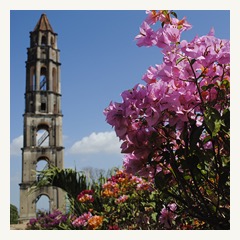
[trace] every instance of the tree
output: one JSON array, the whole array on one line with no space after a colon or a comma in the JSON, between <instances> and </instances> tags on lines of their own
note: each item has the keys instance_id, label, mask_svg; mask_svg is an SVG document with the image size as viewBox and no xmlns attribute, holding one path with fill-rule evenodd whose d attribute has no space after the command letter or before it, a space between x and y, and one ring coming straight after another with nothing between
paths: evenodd
<instances>
[{"instance_id":1,"label":"tree","mask_svg":"<svg viewBox=\"0 0 240 240\"><path fill-rule=\"evenodd\" d=\"M12 204L10 204L10 224L17 224L18 222L18 210L16 206Z\"/></svg>"}]
</instances>

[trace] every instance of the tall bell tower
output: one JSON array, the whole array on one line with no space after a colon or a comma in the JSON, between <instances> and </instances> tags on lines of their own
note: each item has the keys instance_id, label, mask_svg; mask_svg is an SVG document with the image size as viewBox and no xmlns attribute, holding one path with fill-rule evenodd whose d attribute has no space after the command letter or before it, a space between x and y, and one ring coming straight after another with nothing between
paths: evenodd
<instances>
[{"instance_id":1,"label":"tall bell tower","mask_svg":"<svg viewBox=\"0 0 240 240\"><path fill-rule=\"evenodd\" d=\"M25 108L23 116L24 120L22 158L22 181L20 184L20 221L28 220L32 218L36 217L36 203L43 194L49 198L49 210L59 209L65 212L65 195L61 189L53 187L45 187L34 193L29 194L29 189L32 183L37 180L37 176L35 172L38 162L42 160L46 162L47 168L50 164L62 169L64 167L63 154L64 149L62 139L62 118L61 103L60 60L59 55L60 51L57 46L57 35L53 30L46 15L42 14L37 24L32 32L30 32L30 46L27 50L26 73Z\"/></svg>"}]
</instances>

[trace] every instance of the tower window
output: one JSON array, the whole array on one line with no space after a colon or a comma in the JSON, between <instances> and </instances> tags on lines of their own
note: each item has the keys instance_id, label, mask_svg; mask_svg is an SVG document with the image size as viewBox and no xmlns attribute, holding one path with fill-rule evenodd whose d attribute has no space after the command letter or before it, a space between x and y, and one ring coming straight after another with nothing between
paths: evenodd
<instances>
[{"instance_id":1,"label":"tower window","mask_svg":"<svg viewBox=\"0 0 240 240\"><path fill-rule=\"evenodd\" d=\"M47 85L47 81L46 76L42 75L44 76L41 76L40 81L40 90L45 91L47 90L46 83Z\"/></svg>"},{"instance_id":2,"label":"tower window","mask_svg":"<svg viewBox=\"0 0 240 240\"><path fill-rule=\"evenodd\" d=\"M41 111L46 111L46 103L41 103Z\"/></svg>"},{"instance_id":3,"label":"tower window","mask_svg":"<svg viewBox=\"0 0 240 240\"><path fill-rule=\"evenodd\" d=\"M50 142L49 135L49 129L47 125L42 125L38 126L38 127L36 139L36 146L41 147L48 147Z\"/></svg>"},{"instance_id":4,"label":"tower window","mask_svg":"<svg viewBox=\"0 0 240 240\"><path fill-rule=\"evenodd\" d=\"M40 77L40 90L42 91L46 91L47 89L47 76L46 78L47 71L45 67L42 67L40 73L41 74Z\"/></svg>"},{"instance_id":5,"label":"tower window","mask_svg":"<svg viewBox=\"0 0 240 240\"><path fill-rule=\"evenodd\" d=\"M55 41L53 35L51 38L51 43L52 47L55 47Z\"/></svg>"},{"instance_id":6,"label":"tower window","mask_svg":"<svg viewBox=\"0 0 240 240\"><path fill-rule=\"evenodd\" d=\"M46 52L47 51L43 50L41 52L41 58L47 59L46 58Z\"/></svg>"},{"instance_id":7,"label":"tower window","mask_svg":"<svg viewBox=\"0 0 240 240\"><path fill-rule=\"evenodd\" d=\"M28 90L33 91L37 90L36 89L36 80L35 67L33 66L30 67L30 72L29 83Z\"/></svg>"},{"instance_id":8,"label":"tower window","mask_svg":"<svg viewBox=\"0 0 240 240\"><path fill-rule=\"evenodd\" d=\"M46 46L47 44L47 40L45 36L42 36L41 40L41 44L42 46Z\"/></svg>"}]
</instances>

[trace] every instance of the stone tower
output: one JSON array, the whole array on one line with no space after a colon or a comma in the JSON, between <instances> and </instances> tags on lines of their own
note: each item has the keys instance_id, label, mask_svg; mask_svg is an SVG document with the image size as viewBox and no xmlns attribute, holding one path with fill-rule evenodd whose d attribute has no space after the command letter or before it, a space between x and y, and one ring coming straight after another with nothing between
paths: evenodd
<instances>
[{"instance_id":1,"label":"stone tower","mask_svg":"<svg viewBox=\"0 0 240 240\"><path fill-rule=\"evenodd\" d=\"M61 97L60 68L59 50L57 46L57 35L53 30L46 15L42 14L37 24L32 32L30 32L30 46L27 50L26 73L25 107L25 111L23 115L24 119L22 158L22 181L20 184L20 221L28 220L32 218L36 217L36 203L43 194L49 198L49 210L59 209L65 212L65 196L62 190L54 187L45 187L34 193L29 194L29 188L33 182L37 180L37 176L35 172L38 162L42 160L46 162L46 168L50 164L62 169L64 164L63 159L62 124Z\"/></svg>"}]
</instances>

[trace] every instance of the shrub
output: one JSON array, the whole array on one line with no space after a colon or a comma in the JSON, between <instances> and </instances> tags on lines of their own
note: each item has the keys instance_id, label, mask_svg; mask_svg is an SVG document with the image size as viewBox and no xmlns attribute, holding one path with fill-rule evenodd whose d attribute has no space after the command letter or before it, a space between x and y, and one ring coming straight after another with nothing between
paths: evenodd
<instances>
[{"instance_id":1,"label":"shrub","mask_svg":"<svg viewBox=\"0 0 240 240\"><path fill-rule=\"evenodd\" d=\"M12 204L10 204L10 224L17 224L18 222L18 211L17 207Z\"/></svg>"},{"instance_id":2,"label":"shrub","mask_svg":"<svg viewBox=\"0 0 240 240\"><path fill-rule=\"evenodd\" d=\"M69 218L69 214L64 214L60 211L59 210L55 210L51 213L48 213L40 211L37 213L37 217L30 220L27 224L27 230L60 230L62 229L61 225L67 224L67 222Z\"/></svg>"}]
</instances>

